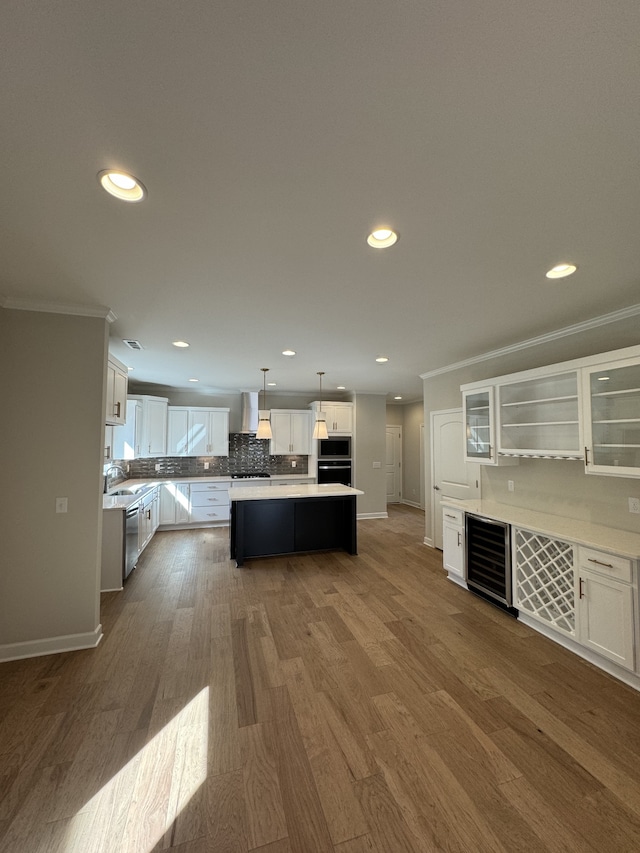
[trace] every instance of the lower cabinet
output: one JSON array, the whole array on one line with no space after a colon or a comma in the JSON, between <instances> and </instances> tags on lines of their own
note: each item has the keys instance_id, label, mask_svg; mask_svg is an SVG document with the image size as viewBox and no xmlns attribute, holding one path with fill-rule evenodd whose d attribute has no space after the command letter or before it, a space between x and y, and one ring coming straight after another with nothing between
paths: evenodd
<instances>
[{"instance_id":1,"label":"lower cabinet","mask_svg":"<svg viewBox=\"0 0 640 853\"><path fill-rule=\"evenodd\" d=\"M579 547L579 572L577 590L580 632L579 640L582 644L628 670L635 670L634 605L635 589L632 583L633 577L631 561L614 555Z\"/></svg>"},{"instance_id":2,"label":"lower cabinet","mask_svg":"<svg viewBox=\"0 0 640 853\"><path fill-rule=\"evenodd\" d=\"M139 508L138 539L139 550L140 554L148 544L159 526L159 501L158 488L155 488L142 498Z\"/></svg>"},{"instance_id":3,"label":"lower cabinet","mask_svg":"<svg viewBox=\"0 0 640 853\"><path fill-rule=\"evenodd\" d=\"M229 523L229 502L228 491L230 484L227 480L219 482L191 482L183 483L173 482L163 483L160 487L160 524L168 526L182 525L204 526Z\"/></svg>"},{"instance_id":4,"label":"lower cabinet","mask_svg":"<svg viewBox=\"0 0 640 853\"><path fill-rule=\"evenodd\" d=\"M459 582L464 582L464 512L444 506L443 513L443 565L450 579Z\"/></svg>"}]
</instances>

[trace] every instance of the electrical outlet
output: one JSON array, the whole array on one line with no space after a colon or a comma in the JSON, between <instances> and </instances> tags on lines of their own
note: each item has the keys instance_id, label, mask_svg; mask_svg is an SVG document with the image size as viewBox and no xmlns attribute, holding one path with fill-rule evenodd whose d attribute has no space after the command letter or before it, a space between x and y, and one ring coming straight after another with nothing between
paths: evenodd
<instances>
[{"instance_id":1,"label":"electrical outlet","mask_svg":"<svg viewBox=\"0 0 640 853\"><path fill-rule=\"evenodd\" d=\"M155 466L155 471L158 472L160 471L160 463L156 463Z\"/></svg>"},{"instance_id":2,"label":"electrical outlet","mask_svg":"<svg viewBox=\"0 0 640 853\"><path fill-rule=\"evenodd\" d=\"M381 462L377 461L373 461L372 465L374 469L378 469L381 468Z\"/></svg>"},{"instance_id":3,"label":"electrical outlet","mask_svg":"<svg viewBox=\"0 0 640 853\"><path fill-rule=\"evenodd\" d=\"M510 492L514 492L515 486L514 481L512 480L508 480L508 491Z\"/></svg>"},{"instance_id":4,"label":"electrical outlet","mask_svg":"<svg viewBox=\"0 0 640 853\"><path fill-rule=\"evenodd\" d=\"M55 503L56 513L68 513L68 497L57 497Z\"/></svg>"},{"instance_id":5,"label":"electrical outlet","mask_svg":"<svg viewBox=\"0 0 640 853\"><path fill-rule=\"evenodd\" d=\"M629 512L632 513L640 514L640 498L628 497Z\"/></svg>"},{"instance_id":6,"label":"electrical outlet","mask_svg":"<svg viewBox=\"0 0 640 853\"><path fill-rule=\"evenodd\" d=\"M297 462L296 460L292 460L291 462L291 466L292 468L296 468L297 466Z\"/></svg>"},{"instance_id":7,"label":"electrical outlet","mask_svg":"<svg viewBox=\"0 0 640 853\"><path fill-rule=\"evenodd\" d=\"M209 469L210 465L210 463L208 462L204 462L204 469L207 470Z\"/></svg>"}]
</instances>

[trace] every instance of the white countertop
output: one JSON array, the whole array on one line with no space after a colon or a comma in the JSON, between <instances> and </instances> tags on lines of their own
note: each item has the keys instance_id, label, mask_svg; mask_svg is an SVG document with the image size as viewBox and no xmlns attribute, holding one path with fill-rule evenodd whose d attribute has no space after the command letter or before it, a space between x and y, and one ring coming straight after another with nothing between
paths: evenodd
<instances>
[{"instance_id":1,"label":"white countertop","mask_svg":"<svg viewBox=\"0 0 640 853\"><path fill-rule=\"evenodd\" d=\"M231 502L237 501L275 499L324 497L360 495L365 493L357 489L340 484L303 484L297 485L293 484L289 486L282 486L230 487L229 496Z\"/></svg>"},{"instance_id":2,"label":"white countertop","mask_svg":"<svg viewBox=\"0 0 640 853\"><path fill-rule=\"evenodd\" d=\"M272 475L268 478L248 478L234 479L229 475L169 477L152 480L146 479L129 479L114 486L103 497L103 510L126 510L132 503L137 502L145 492L141 491L133 495L112 495L111 492L118 491L125 488L136 487L146 487L151 488L164 483L201 483L214 482L270 484L271 480L289 480L294 484L296 480L306 480L313 476L307 473L291 474ZM269 485L268 488L276 489L289 487L273 487ZM248 491L252 488L244 486L243 489Z\"/></svg>"},{"instance_id":3,"label":"white countertop","mask_svg":"<svg viewBox=\"0 0 640 853\"><path fill-rule=\"evenodd\" d=\"M483 516L508 523L522 528L556 537L586 546L609 551L631 559L640 559L640 533L616 529L602 525L489 501L475 500L459 500L452 498L442 498L441 505L462 510L467 513Z\"/></svg>"}]
</instances>

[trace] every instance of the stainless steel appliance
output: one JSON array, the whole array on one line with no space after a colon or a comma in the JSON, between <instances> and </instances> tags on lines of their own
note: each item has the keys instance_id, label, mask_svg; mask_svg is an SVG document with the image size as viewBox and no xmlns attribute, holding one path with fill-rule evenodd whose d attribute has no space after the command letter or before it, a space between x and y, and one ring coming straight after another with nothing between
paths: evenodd
<instances>
[{"instance_id":1,"label":"stainless steel appliance","mask_svg":"<svg viewBox=\"0 0 640 853\"><path fill-rule=\"evenodd\" d=\"M127 508L125 514L125 553L123 579L127 578L137 563L140 552L139 549L139 503L136 501Z\"/></svg>"},{"instance_id":2,"label":"stainless steel appliance","mask_svg":"<svg viewBox=\"0 0 640 853\"><path fill-rule=\"evenodd\" d=\"M512 592L510 538L510 524L466 513L466 561L467 585L470 590L490 600L516 616L517 612L512 606Z\"/></svg>"},{"instance_id":3,"label":"stainless steel appliance","mask_svg":"<svg viewBox=\"0 0 640 853\"><path fill-rule=\"evenodd\" d=\"M350 459L319 459L317 469L317 484L338 483L343 484L348 486L352 486L352 464Z\"/></svg>"},{"instance_id":4,"label":"stainless steel appliance","mask_svg":"<svg viewBox=\"0 0 640 853\"><path fill-rule=\"evenodd\" d=\"M342 460L351 461L351 436L333 436L326 439L319 440L318 447L318 460Z\"/></svg>"}]
</instances>

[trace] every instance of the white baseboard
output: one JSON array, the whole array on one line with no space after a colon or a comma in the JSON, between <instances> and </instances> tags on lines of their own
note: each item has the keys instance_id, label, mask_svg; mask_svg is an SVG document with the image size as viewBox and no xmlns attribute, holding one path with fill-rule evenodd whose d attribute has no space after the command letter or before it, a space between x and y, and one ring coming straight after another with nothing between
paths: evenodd
<instances>
[{"instance_id":1,"label":"white baseboard","mask_svg":"<svg viewBox=\"0 0 640 853\"><path fill-rule=\"evenodd\" d=\"M374 519L379 518L384 519L388 518L388 512L378 513L367 513L357 514L357 520L368 519Z\"/></svg>"},{"instance_id":2,"label":"white baseboard","mask_svg":"<svg viewBox=\"0 0 640 853\"><path fill-rule=\"evenodd\" d=\"M433 541L431 537L424 537L423 541L423 545L424 544L432 548L435 548Z\"/></svg>"},{"instance_id":3,"label":"white baseboard","mask_svg":"<svg viewBox=\"0 0 640 853\"><path fill-rule=\"evenodd\" d=\"M5 662L72 651L97 647L103 636L101 623L93 632L46 638L39 640L0 645L0 662Z\"/></svg>"},{"instance_id":4,"label":"white baseboard","mask_svg":"<svg viewBox=\"0 0 640 853\"><path fill-rule=\"evenodd\" d=\"M418 509L422 509L422 508L419 503L405 499L403 498L400 503L404 505L407 505Z\"/></svg>"}]
</instances>

